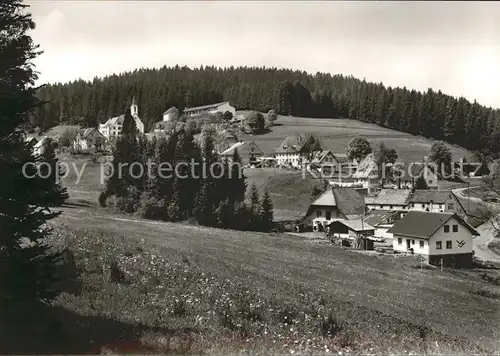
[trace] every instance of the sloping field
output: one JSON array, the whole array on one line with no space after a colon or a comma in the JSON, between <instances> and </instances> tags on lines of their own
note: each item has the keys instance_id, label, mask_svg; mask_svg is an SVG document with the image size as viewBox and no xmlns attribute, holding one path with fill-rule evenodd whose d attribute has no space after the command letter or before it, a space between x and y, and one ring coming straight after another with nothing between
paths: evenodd
<instances>
[{"instance_id":1,"label":"sloping field","mask_svg":"<svg viewBox=\"0 0 500 356\"><path fill-rule=\"evenodd\" d=\"M109 216L89 210L67 209L55 222L76 230L86 230L93 234L100 232L141 239L149 244L164 247L167 254L185 255L194 260L210 273L222 278L237 279L252 290L292 297L298 288L305 288L336 301L335 313L339 318L350 321L362 329L377 328L377 323L384 323L384 318L393 317L406 322L423 326L455 336L464 337L489 347L497 347L500 334L500 288L464 273L419 269L415 260L390 256L367 255L286 235L273 235L204 228L180 224L152 222Z\"/></svg>"},{"instance_id":2,"label":"sloping field","mask_svg":"<svg viewBox=\"0 0 500 356\"><path fill-rule=\"evenodd\" d=\"M262 135L243 135L240 139L244 140L253 139L265 153L269 154L273 153L283 138L288 135L293 135L299 133L310 133L320 137L324 149L330 150L334 152L344 152L346 146L350 139L357 135L366 137L370 142L373 148L376 149L380 142L384 142L388 147L396 149L400 161L407 163L415 161L421 161L423 156L427 156L432 144L432 140L385 128L380 127L376 125L355 120L343 119L325 119L303 118L280 116L273 126L270 127L271 131ZM454 160L458 160L463 157L473 157L473 155L466 150L460 147L450 146Z\"/></svg>"}]
</instances>

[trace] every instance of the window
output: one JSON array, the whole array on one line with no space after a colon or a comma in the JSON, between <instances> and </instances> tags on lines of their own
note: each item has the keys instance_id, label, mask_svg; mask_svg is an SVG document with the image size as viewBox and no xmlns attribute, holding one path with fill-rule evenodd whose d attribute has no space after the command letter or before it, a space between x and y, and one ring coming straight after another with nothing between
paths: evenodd
<instances>
[{"instance_id":1,"label":"window","mask_svg":"<svg viewBox=\"0 0 500 356\"><path fill-rule=\"evenodd\" d=\"M412 245L415 245L415 240L412 240Z\"/></svg>"},{"instance_id":2,"label":"window","mask_svg":"<svg viewBox=\"0 0 500 356\"><path fill-rule=\"evenodd\" d=\"M419 244L421 249L422 248L424 247L424 241L422 240L420 240Z\"/></svg>"},{"instance_id":3,"label":"window","mask_svg":"<svg viewBox=\"0 0 500 356\"><path fill-rule=\"evenodd\" d=\"M380 205L380 208L383 209L384 207L384 205Z\"/></svg>"},{"instance_id":4,"label":"window","mask_svg":"<svg viewBox=\"0 0 500 356\"><path fill-rule=\"evenodd\" d=\"M321 217L322 215L322 211L321 210L317 210L316 213L316 217Z\"/></svg>"},{"instance_id":5,"label":"window","mask_svg":"<svg viewBox=\"0 0 500 356\"><path fill-rule=\"evenodd\" d=\"M453 232L458 232L458 225L453 225L452 228L453 228Z\"/></svg>"},{"instance_id":6,"label":"window","mask_svg":"<svg viewBox=\"0 0 500 356\"><path fill-rule=\"evenodd\" d=\"M452 249L452 241L450 240L448 241L446 241L446 249Z\"/></svg>"},{"instance_id":7,"label":"window","mask_svg":"<svg viewBox=\"0 0 500 356\"><path fill-rule=\"evenodd\" d=\"M331 213L332 212L328 211L326 213L326 220L330 220L331 218Z\"/></svg>"},{"instance_id":8,"label":"window","mask_svg":"<svg viewBox=\"0 0 500 356\"><path fill-rule=\"evenodd\" d=\"M412 205L413 209L415 206L414 202Z\"/></svg>"},{"instance_id":9,"label":"window","mask_svg":"<svg viewBox=\"0 0 500 356\"><path fill-rule=\"evenodd\" d=\"M436 250L441 250L442 248L442 242L440 241L436 241Z\"/></svg>"},{"instance_id":10,"label":"window","mask_svg":"<svg viewBox=\"0 0 500 356\"><path fill-rule=\"evenodd\" d=\"M448 209L454 209L454 204L452 203L448 203Z\"/></svg>"},{"instance_id":11,"label":"window","mask_svg":"<svg viewBox=\"0 0 500 356\"><path fill-rule=\"evenodd\" d=\"M449 225L445 225L444 227L444 231L445 233L449 233L450 231L449 227L451 227Z\"/></svg>"},{"instance_id":12,"label":"window","mask_svg":"<svg viewBox=\"0 0 500 356\"><path fill-rule=\"evenodd\" d=\"M428 180L428 184L433 184L433 180Z\"/></svg>"},{"instance_id":13,"label":"window","mask_svg":"<svg viewBox=\"0 0 500 356\"><path fill-rule=\"evenodd\" d=\"M398 238L398 245L402 245L402 238Z\"/></svg>"},{"instance_id":14,"label":"window","mask_svg":"<svg viewBox=\"0 0 500 356\"><path fill-rule=\"evenodd\" d=\"M389 209L393 209L393 205L391 205L390 204Z\"/></svg>"}]
</instances>

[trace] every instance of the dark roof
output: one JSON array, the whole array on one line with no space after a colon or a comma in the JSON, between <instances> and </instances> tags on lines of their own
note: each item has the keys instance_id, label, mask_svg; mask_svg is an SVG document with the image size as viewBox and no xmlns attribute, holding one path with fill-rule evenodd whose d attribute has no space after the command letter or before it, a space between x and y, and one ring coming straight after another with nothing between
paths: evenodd
<instances>
[{"instance_id":1,"label":"dark roof","mask_svg":"<svg viewBox=\"0 0 500 356\"><path fill-rule=\"evenodd\" d=\"M334 157L340 162L345 162L349 160L347 154L343 153L333 153Z\"/></svg>"},{"instance_id":2,"label":"dark roof","mask_svg":"<svg viewBox=\"0 0 500 356\"><path fill-rule=\"evenodd\" d=\"M430 212L410 211L400 220L396 222L392 228L387 231L396 235L400 235L419 238L428 239L433 236L435 232L439 230L442 226L452 218L456 219L474 235L479 236L479 233L460 217L459 215L451 213L438 213Z\"/></svg>"},{"instance_id":3,"label":"dark roof","mask_svg":"<svg viewBox=\"0 0 500 356\"><path fill-rule=\"evenodd\" d=\"M305 142L300 142L299 140L299 136L295 135L293 136L288 136L284 138L275 152L278 153L296 153L300 152Z\"/></svg>"},{"instance_id":4,"label":"dark roof","mask_svg":"<svg viewBox=\"0 0 500 356\"><path fill-rule=\"evenodd\" d=\"M366 204L389 205L407 205L410 199L411 193L412 191L409 189L381 189L381 191L375 196L366 197L365 200Z\"/></svg>"},{"instance_id":5,"label":"dark roof","mask_svg":"<svg viewBox=\"0 0 500 356\"><path fill-rule=\"evenodd\" d=\"M101 135L103 135L95 128L84 128L86 129L81 129L79 132L81 138L84 139L88 137L88 136L94 132L96 132Z\"/></svg>"},{"instance_id":6,"label":"dark roof","mask_svg":"<svg viewBox=\"0 0 500 356\"><path fill-rule=\"evenodd\" d=\"M394 217L400 214L399 212L389 211L385 211L377 210L379 211L374 211L365 216L364 221L369 224L373 226L377 226L386 223L387 223L388 218L390 220L396 218Z\"/></svg>"},{"instance_id":7,"label":"dark roof","mask_svg":"<svg viewBox=\"0 0 500 356\"><path fill-rule=\"evenodd\" d=\"M184 109L184 113L201 110L214 108L224 104L229 103L228 101L224 101L224 102L215 103L213 104L200 106L187 108Z\"/></svg>"},{"instance_id":8,"label":"dark roof","mask_svg":"<svg viewBox=\"0 0 500 356\"><path fill-rule=\"evenodd\" d=\"M288 136L283 139L278 147L275 151L275 153L298 153L302 151L306 146L309 147L314 143L312 135L303 136L305 135L291 135L293 136Z\"/></svg>"},{"instance_id":9,"label":"dark roof","mask_svg":"<svg viewBox=\"0 0 500 356\"><path fill-rule=\"evenodd\" d=\"M365 206L364 199L354 188L348 187L332 187L326 191L311 204L308 210L307 215L310 213L311 207L318 206L335 206L347 217L352 217L365 214Z\"/></svg>"},{"instance_id":10,"label":"dark roof","mask_svg":"<svg viewBox=\"0 0 500 356\"><path fill-rule=\"evenodd\" d=\"M413 203L430 203L431 201L436 204L444 204L452 192L453 191L447 190L415 190L410 200Z\"/></svg>"},{"instance_id":11,"label":"dark roof","mask_svg":"<svg viewBox=\"0 0 500 356\"><path fill-rule=\"evenodd\" d=\"M179 113L179 110L174 106L170 107L166 112L165 110L164 114L174 113L177 114Z\"/></svg>"}]
</instances>

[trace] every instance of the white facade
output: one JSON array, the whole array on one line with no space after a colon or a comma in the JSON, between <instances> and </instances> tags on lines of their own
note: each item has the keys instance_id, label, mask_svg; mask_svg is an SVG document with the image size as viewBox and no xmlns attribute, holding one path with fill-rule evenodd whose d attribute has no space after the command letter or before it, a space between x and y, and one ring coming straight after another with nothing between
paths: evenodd
<instances>
[{"instance_id":1,"label":"white facade","mask_svg":"<svg viewBox=\"0 0 500 356\"><path fill-rule=\"evenodd\" d=\"M345 216L341 213L337 207L318 207L314 209L313 214L312 222L313 230L318 230L318 225L324 225L328 224L337 219L345 219Z\"/></svg>"},{"instance_id":2,"label":"white facade","mask_svg":"<svg viewBox=\"0 0 500 356\"><path fill-rule=\"evenodd\" d=\"M290 166L296 168L301 168L303 162L305 158L305 156L298 153L276 153L275 156L275 160L276 158L277 165L286 166Z\"/></svg>"},{"instance_id":3,"label":"white facade","mask_svg":"<svg viewBox=\"0 0 500 356\"><path fill-rule=\"evenodd\" d=\"M105 138L116 137L122 134L123 127L124 115L123 115L109 119L106 123L99 125L99 131ZM131 106L130 111L135 123L137 129L139 133L144 133L144 124L138 115L138 107L135 103L135 98L134 98Z\"/></svg>"},{"instance_id":4,"label":"white facade","mask_svg":"<svg viewBox=\"0 0 500 356\"><path fill-rule=\"evenodd\" d=\"M472 233L462 224L456 218L452 218L428 239L410 237L394 234L393 243L393 250L401 252L410 252L411 247L414 253L420 254L428 256L473 253Z\"/></svg>"},{"instance_id":5,"label":"white facade","mask_svg":"<svg viewBox=\"0 0 500 356\"><path fill-rule=\"evenodd\" d=\"M171 121L175 121L177 119L177 115L173 112L168 112L170 113L165 112L163 115L163 121L166 122Z\"/></svg>"},{"instance_id":6,"label":"white facade","mask_svg":"<svg viewBox=\"0 0 500 356\"><path fill-rule=\"evenodd\" d=\"M409 209L409 210L414 211L423 211L441 213L445 212L444 208L445 204L425 203L419 203L415 202L410 204Z\"/></svg>"},{"instance_id":7,"label":"white facade","mask_svg":"<svg viewBox=\"0 0 500 356\"><path fill-rule=\"evenodd\" d=\"M225 102L217 104L202 106L199 107L187 108L183 111L186 115L191 116L197 115L203 113L210 113L215 114L218 112L224 113L227 111L231 112L233 116L235 115L236 111L235 107L231 106L229 102Z\"/></svg>"},{"instance_id":8,"label":"white facade","mask_svg":"<svg viewBox=\"0 0 500 356\"><path fill-rule=\"evenodd\" d=\"M366 203L367 207L371 210L379 210L398 211L407 211L409 207L409 204L402 205L398 204L374 204Z\"/></svg>"}]
</instances>

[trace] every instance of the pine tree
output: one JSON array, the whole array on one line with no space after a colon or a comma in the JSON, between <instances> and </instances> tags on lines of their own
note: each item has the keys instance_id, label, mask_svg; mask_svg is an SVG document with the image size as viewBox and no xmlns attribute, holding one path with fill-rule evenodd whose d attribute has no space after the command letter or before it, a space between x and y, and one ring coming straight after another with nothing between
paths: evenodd
<instances>
[{"instance_id":1,"label":"pine tree","mask_svg":"<svg viewBox=\"0 0 500 356\"><path fill-rule=\"evenodd\" d=\"M245 197L245 193L247 189L246 178L243 172L241 157L238 153L237 149L235 149L232 159L230 169L230 175L228 185L229 193L229 197L228 197L231 202L243 202Z\"/></svg>"},{"instance_id":2,"label":"pine tree","mask_svg":"<svg viewBox=\"0 0 500 356\"><path fill-rule=\"evenodd\" d=\"M262 200L261 209L261 230L263 231L267 231L271 230L273 223L273 204L269 193L267 189L266 189L263 196Z\"/></svg>"},{"instance_id":3,"label":"pine tree","mask_svg":"<svg viewBox=\"0 0 500 356\"><path fill-rule=\"evenodd\" d=\"M64 174L62 167L58 165L58 160L55 153L55 147L57 143L53 139L48 139L45 144L43 152L38 160L38 164L40 164L40 176L55 183L52 190L51 189L50 194L53 194L60 199L58 203L54 202L58 206L63 204L68 198L67 189L59 184L61 178Z\"/></svg>"},{"instance_id":4,"label":"pine tree","mask_svg":"<svg viewBox=\"0 0 500 356\"><path fill-rule=\"evenodd\" d=\"M256 231L260 230L261 216L261 207L259 194L255 183L252 183L250 190L249 202L250 218L250 229Z\"/></svg>"},{"instance_id":5,"label":"pine tree","mask_svg":"<svg viewBox=\"0 0 500 356\"><path fill-rule=\"evenodd\" d=\"M424 190L428 189L428 186L426 181L422 174L416 180L414 189Z\"/></svg>"},{"instance_id":6,"label":"pine tree","mask_svg":"<svg viewBox=\"0 0 500 356\"><path fill-rule=\"evenodd\" d=\"M23 133L21 129L27 122L29 113L33 112L38 102L33 85L37 77L32 65L32 60L40 54L27 32L35 26L30 14L26 13L20 0L7 0L0 3L0 49L0 109L0 187L0 229L2 236L0 240L0 313L8 311L11 306L34 300L49 301L58 294L53 282L57 278L55 265L60 259L60 255L53 252L43 240L51 230L44 224L59 214L52 208L60 206L65 199L64 193L52 179L44 179L37 175L31 150L23 141Z\"/></svg>"}]
</instances>

